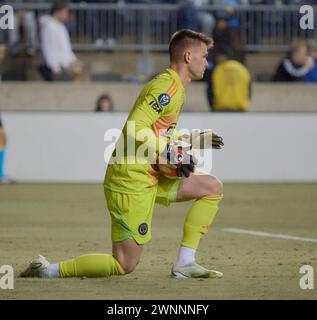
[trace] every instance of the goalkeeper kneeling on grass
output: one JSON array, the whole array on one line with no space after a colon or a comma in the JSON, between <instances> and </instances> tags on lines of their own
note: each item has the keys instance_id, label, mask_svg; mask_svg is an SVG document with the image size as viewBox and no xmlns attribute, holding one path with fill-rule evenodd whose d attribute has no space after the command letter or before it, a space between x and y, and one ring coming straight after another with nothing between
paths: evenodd
<instances>
[{"instance_id":1,"label":"goalkeeper kneeling on grass","mask_svg":"<svg viewBox=\"0 0 317 320\"><path fill-rule=\"evenodd\" d=\"M144 244L151 240L151 222L155 202L167 206L173 202L196 200L189 210L184 222L182 239L177 259L171 270L171 275L176 278L222 278L222 272L207 269L196 263L195 256L201 237L206 234L218 210L218 205L222 197L223 189L222 184L216 177L204 174L194 174L195 161L191 152L191 144L197 144L201 147L220 149L223 145L222 138L209 130L195 137L188 137L187 144L174 142L168 138L176 136L175 127L185 100L185 87L193 80L202 79L207 66L208 49L213 46L213 40L203 34L186 29L178 31L172 36L169 46L170 66L146 85L138 97L123 129L122 134L124 141L131 139L127 125L131 120L135 125L136 138L138 132L147 128L149 132L146 142L135 139L136 148L144 142L157 159L165 159L166 164L173 167L178 178L170 179L160 172L162 165L147 163L130 163L125 155L122 161L113 161L108 166L104 182L104 191L111 218L112 254L96 253L82 255L69 260L50 264L42 255L33 260L21 276L26 277L108 277L114 275L122 275L132 272L139 262ZM115 158L118 142L112 157Z\"/></svg>"}]
</instances>

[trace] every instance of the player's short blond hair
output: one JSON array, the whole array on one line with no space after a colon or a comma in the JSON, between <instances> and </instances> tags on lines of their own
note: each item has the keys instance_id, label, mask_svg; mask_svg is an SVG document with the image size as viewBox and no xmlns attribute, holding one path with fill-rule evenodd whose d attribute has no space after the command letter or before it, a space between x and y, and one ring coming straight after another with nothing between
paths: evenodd
<instances>
[{"instance_id":1,"label":"player's short blond hair","mask_svg":"<svg viewBox=\"0 0 317 320\"><path fill-rule=\"evenodd\" d=\"M170 61L174 61L178 59L180 53L185 49L191 46L196 45L202 42L206 44L208 48L212 48L214 43L213 39L205 35L205 34L188 29L183 29L174 33L171 38L169 45L169 49Z\"/></svg>"}]
</instances>

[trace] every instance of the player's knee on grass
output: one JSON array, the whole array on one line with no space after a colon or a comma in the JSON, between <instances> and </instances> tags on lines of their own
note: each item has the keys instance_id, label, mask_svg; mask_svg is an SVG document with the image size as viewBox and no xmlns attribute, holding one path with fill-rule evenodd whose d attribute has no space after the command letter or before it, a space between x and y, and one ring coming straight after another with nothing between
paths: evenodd
<instances>
[{"instance_id":1,"label":"player's knee on grass","mask_svg":"<svg viewBox=\"0 0 317 320\"><path fill-rule=\"evenodd\" d=\"M121 260L117 259L119 263L125 272L127 274L133 272L138 264L139 263L139 259L126 259L122 258L120 259Z\"/></svg>"},{"instance_id":2,"label":"player's knee on grass","mask_svg":"<svg viewBox=\"0 0 317 320\"><path fill-rule=\"evenodd\" d=\"M135 268L139 262L140 260L143 247L142 245L138 245L134 240L130 239L120 242L113 242L113 255L118 262L121 266L125 273L131 273Z\"/></svg>"}]
</instances>

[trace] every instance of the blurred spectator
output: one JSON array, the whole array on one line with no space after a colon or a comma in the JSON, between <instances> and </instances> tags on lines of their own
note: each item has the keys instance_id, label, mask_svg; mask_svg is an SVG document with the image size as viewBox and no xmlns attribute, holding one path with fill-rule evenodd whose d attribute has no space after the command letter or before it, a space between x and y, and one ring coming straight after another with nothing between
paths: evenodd
<instances>
[{"instance_id":1,"label":"blurred spectator","mask_svg":"<svg viewBox=\"0 0 317 320\"><path fill-rule=\"evenodd\" d=\"M244 66L244 65L230 57L230 52L219 48L215 55L215 60L216 64L214 68L207 73L207 95L209 104L212 111L246 111L250 108L251 88L251 77L248 71Z\"/></svg>"},{"instance_id":2,"label":"blurred spectator","mask_svg":"<svg viewBox=\"0 0 317 320\"><path fill-rule=\"evenodd\" d=\"M317 4L317 0L282 0L283 4L290 5L315 5Z\"/></svg>"},{"instance_id":3,"label":"blurred spectator","mask_svg":"<svg viewBox=\"0 0 317 320\"><path fill-rule=\"evenodd\" d=\"M38 35L36 19L35 15L33 11L21 10L17 10L15 14L14 21L14 28L8 32L8 51L13 54L17 54L24 53L31 55L35 54L38 47L38 40L37 33Z\"/></svg>"},{"instance_id":4,"label":"blurred spectator","mask_svg":"<svg viewBox=\"0 0 317 320\"><path fill-rule=\"evenodd\" d=\"M120 0L72 0L69 2L80 3L115 3L119 1Z\"/></svg>"},{"instance_id":5,"label":"blurred spectator","mask_svg":"<svg viewBox=\"0 0 317 320\"><path fill-rule=\"evenodd\" d=\"M112 112L113 110L113 101L111 98L108 94L102 94L98 99L96 103L96 106L95 111L98 112Z\"/></svg>"},{"instance_id":6,"label":"blurred spectator","mask_svg":"<svg viewBox=\"0 0 317 320\"><path fill-rule=\"evenodd\" d=\"M244 49L242 43L241 43L238 29L229 26L229 21L231 18L231 13L224 11L218 11L216 18L216 26L213 32L213 37L215 45L215 52L218 48L221 51L225 50L226 51L230 50L230 57L244 64Z\"/></svg>"},{"instance_id":7,"label":"blurred spectator","mask_svg":"<svg viewBox=\"0 0 317 320\"><path fill-rule=\"evenodd\" d=\"M7 141L5 132L2 124L1 117L0 115L0 183L7 182L8 182L4 175L4 169L3 171L4 164L4 160L6 143Z\"/></svg>"},{"instance_id":8,"label":"blurred spectator","mask_svg":"<svg viewBox=\"0 0 317 320\"><path fill-rule=\"evenodd\" d=\"M4 80L3 79L3 62L5 58L6 52L6 46L0 39L0 81Z\"/></svg>"},{"instance_id":9,"label":"blurred spectator","mask_svg":"<svg viewBox=\"0 0 317 320\"><path fill-rule=\"evenodd\" d=\"M313 68L309 71L305 78L305 82L312 83L317 83L317 41L312 39L313 40L308 41L308 53L310 57L314 60L314 64Z\"/></svg>"},{"instance_id":10,"label":"blurred spectator","mask_svg":"<svg viewBox=\"0 0 317 320\"><path fill-rule=\"evenodd\" d=\"M312 57L308 57L308 50L306 41L301 40L297 40L292 43L291 48L288 54L281 62L278 67L274 76L273 77L273 81L280 82L297 82L304 81L305 77L312 68L314 63Z\"/></svg>"},{"instance_id":11,"label":"blurred spectator","mask_svg":"<svg viewBox=\"0 0 317 320\"><path fill-rule=\"evenodd\" d=\"M57 2L53 4L50 15L45 15L40 18L40 34L41 46L44 62L39 68L44 80L51 81L67 81L72 80L74 75L79 76L82 67L80 62L72 51L70 39L65 23L69 20L69 11L66 4Z\"/></svg>"},{"instance_id":12,"label":"blurred spectator","mask_svg":"<svg viewBox=\"0 0 317 320\"><path fill-rule=\"evenodd\" d=\"M179 8L177 16L177 23L178 29L190 29L196 31L202 32L210 36L211 36L215 25L215 19L212 14L208 12L201 9L202 5L208 5L209 0L185 0L183 4Z\"/></svg>"},{"instance_id":13,"label":"blurred spectator","mask_svg":"<svg viewBox=\"0 0 317 320\"><path fill-rule=\"evenodd\" d=\"M197 15L199 22L200 31L209 36L212 36L212 33L215 26L215 19L212 13L203 10L201 7L209 4L209 0L194 0L194 4L197 9L198 10Z\"/></svg>"},{"instance_id":14,"label":"blurred spectator","mask_svg":"<svg viewBox=\"0 0 317 320\"><path fill-rule=\"evenodd\" d=\"M277 5L281 5L283 1L284 2L290 2L287 4L291 4L291 2L297 1L301 1L299 0L267 0L249 0L249 4L252 5L270 5L272 6Z\"/></svg>"},{"instance_id":15,"label":"blurred spectator","mask_svg":"<svg viewBox=\"0 0 317 320\"><path fill-rule=\"evenodd\" d=\"M238 19L235 14L235 9L239 7L245 1L241 0L220 0L216 1L213 2L216 2L224 8L220 10L217 10L216 14L217 16L221 15L225 14L224 13L228 15L228 26L231 28L239 28L240 24Z\"/></svg>"}]
</instances>

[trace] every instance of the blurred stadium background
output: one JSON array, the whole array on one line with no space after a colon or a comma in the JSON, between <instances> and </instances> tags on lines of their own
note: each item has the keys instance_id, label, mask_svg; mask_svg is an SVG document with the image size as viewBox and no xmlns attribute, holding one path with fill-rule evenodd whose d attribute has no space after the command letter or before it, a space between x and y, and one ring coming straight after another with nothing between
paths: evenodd
<instances>
[{"instance_id":1,"label":"blurred stadium background","mask_svg":"<svg viewBox=\"0 0 317 320\"><path fill-rule=\"evenodd\" d=\"M275 72L297 39L314 45L317 40L317 1L284 0L152 1L69 1L70 17L66 24L72 47L80 63L79 71L71 73L69 81L44 81L39 70L42 60L39 18L49 12L52 1L6 1L0 3L12 5L15 13L15 30L0 30L0 113L7 142L0 146L5 152L2 181L0 185L0 265L12 264L17 274L31 257L41 252L54 261L92 251L110 251L109 217L103 225L105 209L102 182L106 165L103 157L111 142L105 134L110 129L121 128L134 101L145 82L168 66L168 42L171 35L182 25L215 35L218 20L225 19L228 40L236 54L234 58L247 67L252 79L251 103L246 112L212 112L207 99L207 78L188 87L186 104L179 123L179 128L212 128L224 137L225 147L223 151L213 153L211 173L216 175L225 182L225 197L219 214L209 234L204 240L198 257L203 263L222 270L225 275L223 280L215 282L201 281L175 282L169 278L170 267L176 254L184 217L189 203L174 205L167 209L158 207L154 215L153 237L136 272L123 278L84 280L51 281L16 279L15 290L0 290L0 299L207 299L317 299L317 290L302 290L299 285L300 277L299 268L306 263L317 269L317 199L317 83L308 83L303 75L292 81L272 81ZM302 30L299 25L301 5L311 5L314 13L314 28ZM95 112L97 99L107 93L114 107L108 112ZM269 233L265 237L229 232L229 228ZM212 69L214 63L212 53L209 61ZM309 57L310 51L305 50L303 58ZM273 238L278 234L286 235L286 238Z\"/></svg>"}]
</instances>

